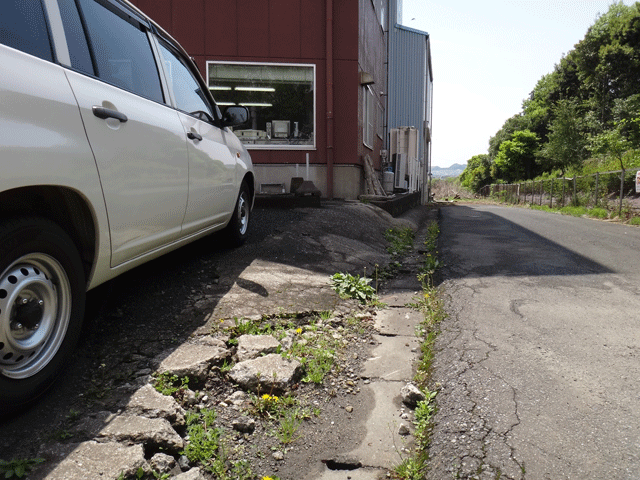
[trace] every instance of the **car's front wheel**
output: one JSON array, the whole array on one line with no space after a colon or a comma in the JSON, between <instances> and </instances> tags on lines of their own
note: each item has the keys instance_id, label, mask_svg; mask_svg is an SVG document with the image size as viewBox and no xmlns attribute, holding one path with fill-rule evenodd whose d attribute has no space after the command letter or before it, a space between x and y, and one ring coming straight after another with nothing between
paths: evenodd
<instances>
[{"instance_id":1,"label":"car's front wheel","mask_svg":"<svg viewBox=\"0 0 640 480\"><path fill-rule=\"evenodd\" d=\"M16 407L30 403L42 394L53 382L73 350L78 339L84 313L85 293L85 278L79 253L70 237L54 223L40 218L24 218L5 221L0 226L0 407L7 408Z\"/></svg>"}]
</instances>

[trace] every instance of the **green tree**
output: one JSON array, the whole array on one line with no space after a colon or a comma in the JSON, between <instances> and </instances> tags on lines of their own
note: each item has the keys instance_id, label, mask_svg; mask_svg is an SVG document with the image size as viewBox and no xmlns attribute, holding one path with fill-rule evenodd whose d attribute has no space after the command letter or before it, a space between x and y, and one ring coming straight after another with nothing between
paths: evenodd
<instances>
[{"instance_id":1,"label":"green tree","mask_svg":"<svg viewBox=\"0 0 640 480\"><path fill-rule=\"evenodd\" d=\"M640 94L635 94L622 99L617 99L614 103L613 112L615 121L620 123L621 133L630 141L633 148L640 148Z\"/></svg>"},{"instance_id":2,"label":"green tree","mask_svg":"<svg viewBox=\"0 0 640 480\"><path fill-rule=\"evenodd\" d=\"M509 182L513 182L517 180L534 178L535 174L536 160L536 152L538 149L538 138L536 134L528 130L514 132L512 139L504 142L500 145L498 154L491 167L491 174L494 178L503 180Z\"/></svg>"},{"instance_id":3,"label":"green tree","mask_svg":"<svg viewBox=\"0 0 640 480\"><path fill-rule=\"evenodd\" d=\"M629 7L619 2L611 5L607 13L598 18L580 43L576 45L574 57L576 62L579 79L582 85L584 98L588 99L600 123L606 128L611 126L613 120L612 109L614 100L640 92L640 2Z\"/></svg>"},{"instance_id":4,"label":"green tree","mask_svg":"<svg viewBox=\"0 0 640 480\"><path fill-rule=\"evenodd\" d=\"M482 154L481 155L477 155L468 160L466 168L460 176L459 179L462 186L476 193L479 192L482 187L491 184L492 180L490 168L492 165L488 154Z\"/></svg>"},{"instance_id":5,"label":"green tree","mask_svg":"<svg viewBox=\"0 0 640 480\"><path fill-rule=\"evenodd\" d=\"M526 130L526 119L522 113L517 114L506 120L502 128L497 132L495 136L491 137L489 141L489 156L492 161L497 157L500 146L504 141L511 140L514 133L519 130Z\"/></svg>"},{"instance_id":6,"label":"green tree","mask_svg":"<svg viewBox=\"0 0 640 480\"><path fill-rule=\"evenodd\" d=\"M619 162L620 169L625 169L624 161L627 154L631 148L631 143L621 134L622 124L618 123L615 128L604 132L591 138L591 150L593 154L609 155Z\"/></svg>"},{"instance_id":7,"label":"green tree","mask_svg":"<svg viewBox=\"0 0 640 480\"><path fill-rule=\"evenodd\" d=\"M587 141L583 131L581 117L578 105L576 100L560 100L555 109L555 118L551 124L547 143L542 150L543 156L549 160L545 166L545 171L550 171L556 169L560 169L563 176L570 167L579 167L586 156L588 152L586 148Z\"/></svg>"}]
</instances>

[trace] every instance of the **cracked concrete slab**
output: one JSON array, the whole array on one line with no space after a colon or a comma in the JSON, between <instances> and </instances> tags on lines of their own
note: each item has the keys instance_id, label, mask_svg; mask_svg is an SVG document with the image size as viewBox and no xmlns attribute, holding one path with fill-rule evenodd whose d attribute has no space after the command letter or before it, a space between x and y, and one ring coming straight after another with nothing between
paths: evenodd
<instances>
[{"instance_id":1,"label":"cracked concrete slab","mask_svg":"<svg viewBox=\"0 0 640 480\"><path fill-rule=\"evenodd\" d=\"M127 446L115 442L101 443L89 441L78 444L57 444L41 451L40 455L52 458L58 459L51 471L41 468L29 474L29 478L36 480L63 480L84 478L89 479L103 478L108 479L115 479L122 474L124 478L133 478L140 468L149 473L149 467L144 456L144 450L142 444Z\"/></svg>"},{"instance_id":2,"label":"cracked concrete slab","mask_svg":"<svg viewBox=\"0 0 640 480\"><path fill-rule=\"evenodd\" d=\"M388 382L380 381L371 383L368 387L374 394L375 404L366 421L367 434L361 444L355 449L348 453L349 456L359 459L363 465L369 467L390 469L402 461L401 449L409 447L406 438L398 434L398 430L401 424L412 425L410 421L402 419L401 415L404 409L399 391L404 386L404 382ZM393 392L397 393L394 397Z\"/></svg>"},{"instance_id":3,"label":"cracked concrete slab","mask_svg":"<svg viewBox=\"0 0 640 480\"><path fill-rule=\"evenodd\" d=\"M415 336L416 328L424 319L423 315L418 311L407 308L387 308L379 312L375 319L375 328L383 335L388 335Z\"/></svg>"},{"instance_id":4,"label":"cracked concrete slab","mask_svg":"<svg viewBox=\"0 0 640 480\"><path fill-rule=\"evenodd\" d=\"M413 378L414 372L413 364L417 360L420 346L419 338L415 337L406 337L402 336L388 337L374 334L374 338L379 344L372 350L371 355L367 360L361 375L363 378L380 379L390 381L401 381L408 382Z\"/></svg>"},{"instance_id":5,"label":"cracked concrete slab","mask_svg":"<svg viewBox=\"0 0 640 480\"><path fill-rule=\"evenodd\" d=\"M379 297L380 302L385 304L392 309L393 307L400 308L407 306L409 304L416 303L420 298L421 292L414 289L410 289L408 290L395 290L391 293L384 294Z\"/></svg>"},{"instance_id":6,"label":"cracked concrete slab","mask_svg":"<svg viewBox=\"0 0 640 480\"><path fill-rule=\"evenodd\" d=\"M387 469L360 468L356 470L331 470L327 468L322 473L320 477L317 477L318 480L343 480L347 479L354 480L378 480L382 478L386 478Z\"/></svg>"},{"instance_id":7,"label":"cracked concrete slab","mask_svg":"<svg viewBox=\"0 0 640 480\"><path fill-rule=\"evenodd\" d=\"M327 275L300 268L266 260L256 259L240 275L222 298L213 295L199 303L199 310L207 315L213 322L228 318L257 317L279 313L284 309L288 311L327 311L335 309L339 300L335 295Z\"/></svg>"}]
</instances>

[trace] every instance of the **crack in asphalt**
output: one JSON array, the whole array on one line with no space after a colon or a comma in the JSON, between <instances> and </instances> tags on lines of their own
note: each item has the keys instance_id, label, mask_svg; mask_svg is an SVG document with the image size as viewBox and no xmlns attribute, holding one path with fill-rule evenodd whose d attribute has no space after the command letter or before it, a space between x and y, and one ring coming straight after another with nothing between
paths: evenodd
<instances>
[{"instance_id":1,"label":"crack in asphalt","mask_svg":"<svg viewBox=\"0 0 640 480\"><path fill-rule=\"evenodd\" d=\"M450 358L442 361L447 364L447 372L437 400L440 408L434 420L437 425L432 438L435 462L428 478L442 478L443 456L450 462L448 473L455 478L463 478L525 480L525 465L517 459L517 452L508 439L521 422L517 389L502 377L491 370L486 363L498 349L497 345L481 337L478 327L465 334L459 323L460 316L465 312L465 306L459 303L449 309L449 319L443 329L444 335L439 336L438 356ZM476 400L478 392L472 381L465 380L475 376L484 371L489 379L497 380L510 390L514 420L499 430L491 426L490 411L483 409L483 400ZM477 292L478 285L459 285L450 291L448 307L452 307L450 299L460 295L462 289L468 289L467 294L473 297ZM508 451L508 462L512 462L511 466L497 462L490 457L497 455L502 448ZM518 311L512 312L524 318Z\"/></svg>"}]
</instances>

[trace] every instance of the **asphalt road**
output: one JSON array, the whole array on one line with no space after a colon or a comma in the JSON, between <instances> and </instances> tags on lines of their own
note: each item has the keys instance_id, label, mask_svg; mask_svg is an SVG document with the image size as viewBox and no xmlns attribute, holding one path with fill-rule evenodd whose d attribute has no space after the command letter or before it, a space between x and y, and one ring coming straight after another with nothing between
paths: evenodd
<instances>
[{"instance_id":1,"label":"asphalt road","mask_svg":"<svg viewBox=\"0 0 640 480\"><path fill-rule=\"evenodd\" d=\"M434 380L440 384L439 407L431 450L431 479L462 478L497 479L640 479L640 228L519 208L460 205L441 209L440 255L445 264L443 272L449 318L443 323L437 346Z\"/></svg>"}]
</instances>

